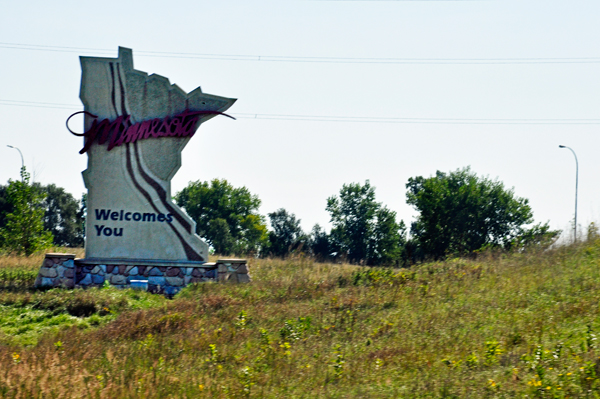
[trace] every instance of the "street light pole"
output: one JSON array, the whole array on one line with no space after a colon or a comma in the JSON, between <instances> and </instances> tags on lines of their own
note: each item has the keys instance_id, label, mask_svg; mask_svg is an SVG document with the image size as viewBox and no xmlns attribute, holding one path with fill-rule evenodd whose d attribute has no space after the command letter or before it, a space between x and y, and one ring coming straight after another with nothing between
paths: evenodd
<instances>
[{"instance_id":1,"label":"street light pole","mask_svg":"<svg viewBox=\"0 0 600 399\"><path fill-rule=\"evenodd\" d=\"M15 149L19 152L21 159L22 163L21 174L21 178L23 181L23 177L22 173L24 166L24 161L22 153L20 149L16 147L9 145L6 146L13 149Z\"/></svg>"},{"instance_id":2,"label":"street light pole","mask_svg":"<svg viewBox=\"0 0 600 399\"><path fill-rule=\"evenodd\" d=\"M566 148L570 150L573 154L575 158L576 162L576 180L575 201L575 206L574 225L574 242L578 241L577 240L577 213L578 191L578 160L574 150L567 146L561 145L559 145L559 148Z\"/></svg>"}]
</instances>

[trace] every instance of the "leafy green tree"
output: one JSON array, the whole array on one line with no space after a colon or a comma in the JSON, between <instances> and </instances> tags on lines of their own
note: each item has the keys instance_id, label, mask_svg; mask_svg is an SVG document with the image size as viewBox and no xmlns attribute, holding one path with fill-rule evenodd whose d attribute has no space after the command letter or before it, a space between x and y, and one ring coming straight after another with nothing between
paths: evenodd
<instances>
[{"instance_id":1,"label":"leafy green tree","mask_svg":"<svg viewBox=\"0 0 600 399\"><path fill-rule=\"evenodd\" d=\"M0 185L0 231L6 226L7 220L7 215L13 211L13 207L8 198L8 191L7 193L8 185ZM0 237L0 249L4 248L3 239L1 234Z\"/></svg>"},{"instance_id":2,"label":"leafy green tree","mask_svg":"<svg viewBox=\"0 0 600 399\"><path fill-rule=\"evenodd\" d=\"M45 197L41 204L44 209L44 230L49 231L53 234L53 242L54 246L80 247L84 245L85 215L85 193L81 201L76 200L71 194L53 184L47 186L43 186L38 183L33 183L33 187L41 193ZM0 185L0 229L4 228L7 222L7 215L13 211L13 207L8 198L7 186ZM0 248L2 244L0 241Z\"/></svg>"},{"instance_id":3,"label":"leafy green tree","mask_svg":"<svg viewBox=\"0 0 600 399\"><path fill-rule=\"evenodd\" d=\"M50 247L52 243L52 233L44 230L43 222L44 212L43 204L44 196L41 192L30 184L30 176L24 166L21 170L22 181L15 181L9 180L7 189L6 190L8 201L12 207L12 211L6 215L6 223L0 231L0 236L2 240L3 248L9 252L26 255L28 256L37 251Z\"/></svg>"},{"instance_id":4,"label":"leafy green tree","mask_svg":"<svg viewBox=\"0 0 600 399\"><path fill-rule=\"evenodd\" d=\"M370 265L393 264L399 262L404 240L405 228L403 223L397 224L396 219L396 213L379 203L375 201L375 190L367 179L364 185L353 183L343 186L338 197L334 196L328 199L326 210L330 213L332 228L330 235L330 244L334 250L351 262L362 263Z\"/></svg>"},{"instance_id":5,"label":"leafy green tree","mask_svg":"<svg viewBox=\"0 0 600 399\"><path fill-rule=\"evenodd\" d=\"M300 226L300 219L296 219L295 215L287 212L285 209L281 208L278 210L268 214L272 230L269 233L269 237L270 245L269 249L272 254L276 256L285 257L302 246L306 238Z\"/></svg>"},{"instance_id":6,"label":"leafy green tree","mask_svg":"<svg viewBox=\"0 0 600 399\"><path fill-rule=\"evenodd\" d=\"M371 244L370 264L385 265L397 264L403 255L404 247L406 243L406 227L403 221L396 223L396 212L392 211L385 207L380 207L376 213L376 222L373 229Z\"/></svg>"},{"instance_id":7,"label":"leafy green tree","mask_svg":"<svg viewBox=\"0 0 600 399\"><path fill-rule=\"evenodd\" d=\"M0 229L6 225L7 219L7 214L11 213L13 210L12 204L9 202L8 197L7 186L3 185L0 185Z\"/></svg>"},{"instance_id":8,"label":"leafy green tree","mask_svg":"<svg viewBox=\"0 0 600 399\"><path fill-rule=\"evenodd\" d=\"M197 233L207 241L217 253L228 254L259 253L268 243L267 228L263 217L257 213L261 203L258 196L251 194L246 187L235 188L225 180L214 179L210 182L193 181L175 196L176 203L183 208L195 220Z\"/></svg>"},{"instance_id":9,"label":"leafy green tree","mask_svg":"<svg viewBox=\"0 0 600 399\"><path fill-rule=\"evenodd\" d=\"M80 209L79 213L81 217L81 230L83 231L84 237L84 242L85 240L85 232L86 226L85 228L86 223L87 213L87 193L83 193L80 202Z\"/></svg>"},{"instance_id":10,"label":"leafy green tree","mask_svg":"<svg viewBox=\"0 0 600 399\"><path fill-rule=\"evenodd\" d=\"M325 231L319 224L316 224L311 231L308 241L308 245L310 253L319 261L326 261L331 257L332 251L329 235Z\"/></svg>"},{"instance_id":11,"label":"leafy green tree","mask_svg":"<svg viewBox=\"0 0 600 399\"><path fill-rule=\"evenodd\" d=\"M510 249L522 251L533 247L542 248L546 248L553 244L561 233L561 230L551 230L548 224L539 223L529 228L524 228L520 235L505 245L505 249Z\"/></svg>"},{"instance_id":12,"label":"leafy green tree","mask_svg":"<svg viewBox=\"0 0 600 399\"><path fill-rule=\"evenodd\" d=\"M74 198L72 194L68 193L64 189L53 184L45 186L39 186L39 188L45 195L42 205L45 210L44 221L44 229L51 232L54 238L54 245L58 246L73 247L82 247L84 244L84 210L81 202Z\"/></svg>"},{"instance_id":13,"label":"leafy green tree","mask_svg":"<svg viewBox=\"0 0 600 399\"><path fill-rule=\"evenodd\" d=\"M559 232L550 231L547 224L535 226L529 230L525 226L533 222L533 215L527 199L514 196L513 189L507 190L501 182L479 177L467 167L448 173L437 171L435 176L425 178L421 176L410 178L407 184L407 203L415 207L419 214L411 226L411 231L415 245L412 249L423 257L439 259L449 254L465 254L486 247L500 247L509 248L519 242L531 243L541 239L540 235L547 238L555 237Z\"/></svg>"}]
</instances>

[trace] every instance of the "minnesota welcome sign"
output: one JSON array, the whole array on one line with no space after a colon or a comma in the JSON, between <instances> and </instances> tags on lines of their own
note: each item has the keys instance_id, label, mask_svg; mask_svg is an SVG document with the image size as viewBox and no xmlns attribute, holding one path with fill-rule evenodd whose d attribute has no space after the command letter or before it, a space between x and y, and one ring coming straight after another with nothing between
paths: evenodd
<instances>
[{"instance_id":1,"label":"minnesota welcome sign","mask_svg":"<svg viewBox=\"0 0 600 399\"><path fill-rule=\"evenodd\" d=\"M140 260L202 262L208 261L208 245L195 234L195 223L171 200L171 179L181 166L181 152L201 124L211 118L223 114L236 100L203 93L199 87L188 94L165 77L134 70L131 49L119 48L119 58L81 57L82 75L80 97L84 105L85 124L83 133L71 132L84 137L84 145L80 152L88 155L88 166L83 175L88 192L86 231L86 259L106 261L113 264L121 260Z\"/></svg>"}]
</instances>

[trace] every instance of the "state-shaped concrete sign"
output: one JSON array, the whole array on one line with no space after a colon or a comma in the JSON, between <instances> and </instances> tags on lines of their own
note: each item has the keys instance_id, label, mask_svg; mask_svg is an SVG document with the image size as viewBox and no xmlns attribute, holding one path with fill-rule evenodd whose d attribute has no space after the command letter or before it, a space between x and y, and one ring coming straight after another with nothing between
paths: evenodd
<instances>
[{"instance_id":1,"label":"state-shaped concrete sign","mask_svg":"<svg viewBox=\"0 0 600 399\"><path fill-rule=\"evenodd\" d=\"M223 114L236 100L202 93L200 86L188 94L164 77L134 70L132 50L120 47L117 58L81 57L82 75L80 96L85 110L84 142L81 152L88 154L88 168L82 173L87 190L86 259L106 260L106 264L138 260L202 263L208 261L208 245L195 234L195 222L171 200L171 180L181 165L181 152L201 124L212 117Z\"/></svg>"}]
</instances>

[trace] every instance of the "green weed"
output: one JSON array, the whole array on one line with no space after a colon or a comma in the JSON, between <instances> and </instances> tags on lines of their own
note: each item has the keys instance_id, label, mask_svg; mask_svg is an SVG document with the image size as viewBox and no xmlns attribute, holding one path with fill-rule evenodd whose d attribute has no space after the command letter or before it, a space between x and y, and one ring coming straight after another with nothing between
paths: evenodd
<instances>
[{"instance_id":1,"label":"green weed","mask_svg":"<svg viewBox=\"0 0 600 399\"><path fill-rule=\"evenodd\" d=\"M34 397L198 397L231 398L295 397L352 398L425 397L464 398L538 397L542 398L595 397L600 395L600 349L596 338L600 323L600 242L593 242L545 251L508 254L479 254L477 259L458 259L426 264L407 269L384 269L315 263L308 258L251 260L252 284L194 284L171 300L137 291L107 289L35 291L25 287L0 290L0 363L0 396L17 398Z\"/></svg>"}]
</instances>

